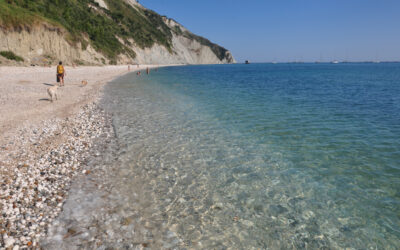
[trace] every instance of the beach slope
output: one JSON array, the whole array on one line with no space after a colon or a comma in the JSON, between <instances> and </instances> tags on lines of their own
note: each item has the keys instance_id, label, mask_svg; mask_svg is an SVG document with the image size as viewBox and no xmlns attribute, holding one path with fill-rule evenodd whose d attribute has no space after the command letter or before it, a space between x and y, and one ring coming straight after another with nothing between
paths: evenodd
<instances>
[{"instance_id":1,"label":"beach slope","mask_svg":"<svg viewBox=\"0 0 400 250\"><path fill-rule=\"evenodd\" d=\"M47 234L48 226L59 213L67 196L71 182L76 176L89 174L90 170L85 168L85 160L89 155L89 151L95 139L101 137L106 140L112 136L110 120L97 104L102 92L102 87L114 78L123 74L129 73L128 66L84 67L66 67L65 87L58 88L59 100L51 102L47 93L47 89L56 83L55 67L48 68L40 67L0 67L0 180L1 184L0 195L0 209L3 215L0 221L0 247L26 246L31 247L38 246L39 239ZM142 70L152 66L142 65L141 67L131 66L132 70ZM86 86L81 85L82 80L89 82Z\"/></svg>"}]
</instances>

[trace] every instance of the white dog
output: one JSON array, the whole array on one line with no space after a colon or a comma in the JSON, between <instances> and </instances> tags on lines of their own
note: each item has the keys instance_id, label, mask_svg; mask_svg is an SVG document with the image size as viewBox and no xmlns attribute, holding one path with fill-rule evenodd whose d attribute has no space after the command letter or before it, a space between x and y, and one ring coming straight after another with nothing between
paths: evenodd
<instances>
[{"instance_id":1,"label":"white dog","mask_svg":"<svg viewBox=\"0 0 400 250\"><path fill-rule=\"evenodd\" d=\"M57 101L58 99L57 91L58 87L59 86L55 85L51 87L50 86L47 90L47 94L48 93L51 99L51 102L53 102L53 100L55 97Z\"/></svg>"}]
</instances>

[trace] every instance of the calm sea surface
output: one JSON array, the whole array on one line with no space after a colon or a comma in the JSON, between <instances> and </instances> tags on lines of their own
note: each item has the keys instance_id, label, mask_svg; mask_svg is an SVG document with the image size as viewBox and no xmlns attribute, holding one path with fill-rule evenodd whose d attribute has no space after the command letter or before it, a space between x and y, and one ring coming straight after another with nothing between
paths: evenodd
<instances>
[{"instance_id":1,"label":"calm sea surface","mask_svg":"<svg viewBox=\"0 0 400 250\"><path fill-rule=\"evenodd\" d=\"M157 242L165 247L219 249L279 248L284 249L313 248L400 249L400 64L382 64L270 64L194 66L161 68L148 75L137 76L133 73L120 78L107 86L103 103L106 110L113 114L113 124L120 145L119 172L114 181L125 180L120 189L121 200L130 201L124 196L135 196L134 203L125 209L134 208L148 222L146 234L139 236L146 240Z\"/></svg>"}]
</instances>

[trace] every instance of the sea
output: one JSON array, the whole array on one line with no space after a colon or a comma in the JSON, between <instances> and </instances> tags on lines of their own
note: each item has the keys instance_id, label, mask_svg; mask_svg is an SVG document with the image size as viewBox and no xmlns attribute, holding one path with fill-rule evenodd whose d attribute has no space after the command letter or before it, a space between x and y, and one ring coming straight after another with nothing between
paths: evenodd
<instances>
[{"instance_id":1,"label":"sea","mask_svg":"<svg viewBox=\"0 0 400 250\"><path fill-rule=\"evenodd\" d=\"M108 178L112 185L113 202L117 207L115 228L122 239L117 246L175 249L400 249L400 63L279 64L248 64L165 67L151 70L149 75L130 73L106 85L101 105L112 117L112 124L118 146L114 150L118 151L112 165L114 174ZM132 227L122 227L132 223Z\"/></svg>"}]
</instances>

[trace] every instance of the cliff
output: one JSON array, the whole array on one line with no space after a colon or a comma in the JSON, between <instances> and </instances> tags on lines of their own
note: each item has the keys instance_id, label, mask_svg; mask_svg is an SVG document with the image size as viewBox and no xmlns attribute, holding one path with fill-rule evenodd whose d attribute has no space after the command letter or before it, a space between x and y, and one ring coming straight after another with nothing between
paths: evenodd
<instances>
[{"instance_id":1,"label":"cliff","mask_svg":"<svg viewBox=\"0 0 400 250\"><path fill-rule=\"evenodd\" d=\"M0 0L0 51L11 51L24 59L23 64L48 64L61 60L68 64L126 64L130 63L149 64L206 64L235 63L234 59L230 52L224 48L190 32L180 24L173 20L162 16L144 7L134 0L100 0L58 1L58 6L51 0L32 1L28 0ZM10 64L14 62L0 56L0 64Z\"/></svg>"}]
</instances>

